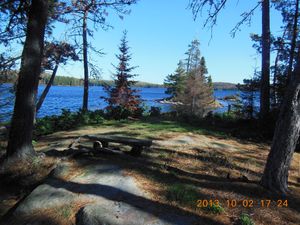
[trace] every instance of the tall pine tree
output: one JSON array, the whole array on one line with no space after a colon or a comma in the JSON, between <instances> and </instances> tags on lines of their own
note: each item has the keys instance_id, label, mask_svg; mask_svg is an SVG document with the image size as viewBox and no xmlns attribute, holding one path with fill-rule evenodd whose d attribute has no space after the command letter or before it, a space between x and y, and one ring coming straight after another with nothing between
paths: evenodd
<instances>
[{"instance_id":1,"label":"tall pine tree","mask_svg":"<svg viewBox=\"0 0 300 225\"><path fill-rule=\"evenodd\" d=\"M130 67L129 62L131 58L131 54L129 52L127 37L127 31L124 31L120 46L119 45L120 54L116 55L119 61L118 66L114 66L117 72L114 75L114 86L110 87L111 86L105 86L106 92L108 93L108 97L104 98L108 105L106 109L113 118L118 119L126 118L129 116L133 116L140 112L140 108L141 100L138 94L138 90L131 88L137 82L131 79L137 75L131 74L131 72L137 67Z\"/></svg>"}]
</instances>

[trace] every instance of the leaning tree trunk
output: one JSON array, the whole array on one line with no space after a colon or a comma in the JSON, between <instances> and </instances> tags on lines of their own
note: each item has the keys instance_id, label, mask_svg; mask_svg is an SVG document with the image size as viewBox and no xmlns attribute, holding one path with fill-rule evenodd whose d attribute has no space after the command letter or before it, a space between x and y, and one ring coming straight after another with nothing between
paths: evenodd
<instances>
[{"instance_id":1,"label":"leaning tree trunk","mask_svg":"<svg viewBox=\"0 0 300 225\"><path fill-rule=\"evenodd\" d=\"M264 120L269 112L270 104L270 11L269 0L263 0L262 3L262 73L261 78L260 99L260 115Z\"/></svg>"},{"instance_id":2,"label":"leaning tree trunk","mask_svg":"<svg viewBox=\"0 0 300 225\"><path fill-rule=\"evenodd\" d=\"M288 190L288 174L294 151L296 147L297 141L299 137L300 127L300 55L298 52L297 61L297 65L295 69L294 74L290 82L283 101L277 123L272 143L271 150L268 157L267 162L261 182L263 186L269 189L277 192L286 193Z\"/></svg>"},{"instance_id":3,"label":"leaning tree trunk","mask_svg":"<svg viewBox=\"0 0 300 225\"><path fill-rule=\"evenodd\" d=\"M42 105L52 85L59 65L60 64L56 63L55 67L52 73L51 77L39 99L36 106L36 112L38 112Z\"/></svg>"},{"instance_id":4,"label":"leaning tree trunk","mask_svg":"<svg viewBox=\"0 0 300 225\"><path fill-rule=\"evenodd\" d=\"M15 102L8 142L7 151L7 157L24 157L36 154L32 145L32 134L35 115L35 101L38 85L39 77L41 69L41 64L44 42L45 25L46 25L48 10L48 0L32 0L29 12L25 43L24 46L22 56L21 66L18 79Z\"/></svg>"},{"instance_id":5,"label":"leaning tree trunk","mask_svg":"<svg viewBox=\"0 0 300 225\"><path fill-rule=\"evenodd\" d=\"M288 69L287 82L288 84L291 79L292 73L293 70L294 58L295 51L297 38L298 34L298 23L299 5L299 0L296 1L296 6L295 11L293 25L293 34L291 42L290 56L289 60Z\"/></svg>"},{"instance_id":6,"label":"leaning tree trunk","mask_svg":"<svg viewBox=\"0 0 300 225\"><path fill-rule=\"evenodd\" d=\"M83 111L87 111L88 109L88 97L89 81L88 64L87 47L87 12L85 12L83 19L83 54L84 72L84 90L83 101L83 105L82 107Z\"/></svg>"}]
</instances>

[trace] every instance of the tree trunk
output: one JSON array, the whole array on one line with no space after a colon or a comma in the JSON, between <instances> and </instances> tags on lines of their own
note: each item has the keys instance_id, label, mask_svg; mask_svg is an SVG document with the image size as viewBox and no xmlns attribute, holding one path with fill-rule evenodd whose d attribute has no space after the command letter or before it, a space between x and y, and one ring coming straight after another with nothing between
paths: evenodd
<instances>
[{"instance_id":1,"label":"tree trunk","mask_svg":"<svg viewBox=\"0 0 300 225\"><path fill-rule=\"evenodd\" d=\"M191 113L191 115L194 115L195 101L195 95L193 95L192 98Z\"/></svg>"},{"instance_id":2,"label":"tree trunk","mask_svg":"<svg viewBox=\"0 0 300 225\"><path fill-rule=\"evenodd\" d=\"M89 81L88 64L87 47L88 43L87 42L87 12L86 12L83 18L83 54L84 72L84 90L83 101L83 105L82 107L83 111L87 111L88 109L88 97Z\"/></svg>"},{"instance_id":3,"label":"tree trunk","mask_svg":"<svg viewBox=\"0 0 300 225\"><path fill-rule=\"evenodd\" d=\"M189 73L190 69L190 57L191 57L189 53L187 64L187 71L186 69L187 73Z\"/></svg>"},{"instance_id":4,"label":"tree trunk","mask_svg":"<svg viewBox=\"0 0 300 225\"><path fill-rule=\"evenodd\" d=\"M269 113L270 103L270 11L269 0L263 0L262 3L262 73L261 77L260 98L260 115L262 119L265 119L268 113Z\"/></svg>"},{"instance_id":5,"label":"tree trunk","mask_svg":"<svg viewBox=\"0 0 300 225\"><path fill-rule=\"evenodd\" d=\"M293 34L291 42L290 56L289 61L288 71L287 80L287 84L289 83L292 78L291 79L293 68L294 58L294 54L296 46L296 44L298 33L298 22L299 4L299 0L296 1L296 6L294 18L293 27Z\"/></svg>"},{"instance_id":6,"label":"tree trunk","mask_svg":"<svg viewBox=\"0 0 300 225\"><path fill-rule=\"evenodd\" d=\"M277 104L276 86L277 81L278 65L280 50L278 50L277 53L275 60L274 67L273 82L273 90L272 95L273 103L273 107L275 108Z\"/></svg>"},{"instance_id":7,"label":"tree trunk","mask_svg":"<svg viewBox=\"0 0 300 225\"><path fill-rule=\"evenodd\" d=\"M269 189L277 192L286 193L288 190L288 174L293 154L296 147L297 141L299 137L300 127L300 54L298 53L297 59L297 63L292 80L291 81L286 92L285 97L282 104L280 113L278 119L272 143L271 150L268 157L267 162L261 182L263 186Z\"/></svg>"},{"instance_id":8,"label":"tree trunk","mask_svg":"<svg viewBox=\"0 0 300 225\"><path fill-rule=\"evenodd\" d=\"M39 76L41 71L41 64L44 42L45 25L46 25L48 13L48 0L32 0L29 12L25 43L23 48L21 66L18 78L14 110L12 118L7 149L7 157L11 157L13 156L22 158L35 154L32 144L32 134L35 115L35 101L38 85Z\"/></svg>"},{"instance_id":9,"label":"tree trunk","mask_svg":"<svg viewBox=\"0 0 300 225\"><path fill-rule=\"evenodd\" d=\"M284 49L284 45L282 44L280 48L277 50L277 54L275 60L274 67L273 84L273 103L276 108L278 103L277 100L278 97L276 87L278 72L278 64L280 56L280 55L283 51ZM283 40L285 36L287 31L287 27L286 27L282 35L282 40Z\"/></svg>"},{"instance_id":10,"label":"tree trunk","mask_svg":"<svg viewBox=\"0 0 300 225\"><path fill-rule=\"evenodd\" d=\"M36 112L38 112L42 105L52 85L55 77L56 75L56 73L59 65L58 62L55 66L55 67L52 73L51 77L39 99L36 106Z\"/></svg>"}]
</instances>

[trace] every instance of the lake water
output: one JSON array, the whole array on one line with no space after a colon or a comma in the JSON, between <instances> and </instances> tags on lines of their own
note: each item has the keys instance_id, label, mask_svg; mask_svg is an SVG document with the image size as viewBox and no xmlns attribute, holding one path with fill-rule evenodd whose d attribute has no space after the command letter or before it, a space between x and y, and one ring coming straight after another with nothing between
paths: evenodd
<instances>
[{"instance_id":1,"label":"lake water","mask_svg":"<svg viewBox=\"0 0 300 225\"><path fill-rule=\"evenodd\" d=\"M71 86L52 86L40 110L39 109L38 117L43 117L47 115L56 115L60 114L62 109L69 109L72 111L78 111L82 105L83 87ZM141 97L143 99L144 103L147 107L156 106L161 108L163 112L169 111L171 109L170 105L165 104L161 104L154 100L165 98L169 96L165 93L165 88L139 88ZM101 109L105 108L106 104L102 98L101 100L101 96L107 96L102 87L96 86L92 86L89 90L89 110ZM10 84L5 84L0 87L0 102L3 102L13 95L6 91ZM215 90L214 94L217 99L221 98L225 96L237 94L239 92L236 90ZM1 106L0 114L7 113L11 113L13 109L13 101L9 101L11 103L5 106ZM227 110L228 102L226 101L218 100L225 106L216 111L220 112ZM38 91L39 95L46 86L40 85ZM8 119L7 115L6 118L0 118L3 121Z\"/></svg>"}]
</instances>

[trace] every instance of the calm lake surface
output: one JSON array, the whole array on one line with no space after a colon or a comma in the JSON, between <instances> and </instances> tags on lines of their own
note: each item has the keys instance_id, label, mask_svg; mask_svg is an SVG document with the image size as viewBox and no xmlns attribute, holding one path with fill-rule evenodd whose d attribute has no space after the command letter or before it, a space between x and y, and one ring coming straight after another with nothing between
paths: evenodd
<instances>
[{"instance_id":1,"label":"calm lake surface","mask_svg":"<svg viewBox=\"0 0 300 225\"><path fill-rule=\"evenodd\" d=\"M38 114L38 117L43 117L49 115L56 115L60 114L62 109L69 109L72 111L78 111L82 105L83 87L71 86L52 86ZM160 104L154 100L165 98L169 96L165 93L165 88L137 88L140 92L141 97L143 100L145 105L148 107L154 106L161 107L163 112L168 112L171 108L171 106L166 104ZM107 96L102 87L96 86L92 86L89 90L89 110L103 109L107 105L102 98L101 100L101 96ZM3 102L11 96L13 95L7 91L7 87L12 86L9 84L5 84L0 87L0 101ZM215 90L214 94L217 99L230 95L236 94L240 91L234 90ZM13 109L13 101L11 100L9 104L3 107L1 105L0 112L1 114L6 113L11 113ZM219 112L225 111L230 103L226 101L219 100L224 107L217 110ZM45 87L45 86L40 85L38 91L40 95ZM5 121L10 117L6 116L6 118L0 118L0 120Z\"/></svg>"}]
</instances>

